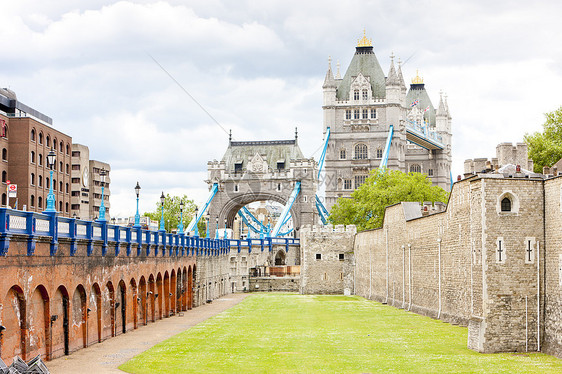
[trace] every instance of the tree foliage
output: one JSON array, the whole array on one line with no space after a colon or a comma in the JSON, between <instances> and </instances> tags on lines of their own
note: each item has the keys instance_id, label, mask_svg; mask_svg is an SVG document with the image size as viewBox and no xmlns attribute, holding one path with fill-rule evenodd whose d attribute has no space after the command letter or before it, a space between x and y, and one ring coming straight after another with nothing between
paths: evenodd
<instances>
[{"instance_id":1,"label":"tree foliage","mask_svg":"<svg viewBox=\"0 0 562 374\"><path fill-rule=\"evenodd\" d=\"M543 132L536 132L532 134L526 134L524 138L528 146L528 151L529 157L534 161L534 172L542 173L544 165L550 167L562 158L562 106L556 110L545 114L546 120L543 126Z\"/></svg>"},{"instance_id":2,"label":"tree foliage","mask_svg":"<svg viewBox=\"0 0 562 374\"><path fill-rule=\"evenodd\" d=\"M334 224L356 225L359 230L363 230L375 228L382 226L385 208L390 205L405 201L413 202L438 201L446 203L448 199L448 193L440 187L434 186L424 173L405 173L395 170L382 172L372 171L365 183L358 188L351 194L351 198L340 198L330 211L329 221Z\"/></svg>"},{"instance_id":3,"label":"tree foliage","mask_svg":"<svg viewBox=\"0 0 562 374\"><path fill-rule=\"evenodd\" d=\"M184 230L186 230L189 223L194 219L196 204L185 195L181 196L171 196L167 193L164 205L164 222L166 231L170 232L177 229L180 219L180 202L184 202L183 213L183 220ZM159 200L156 204L156 209L152 212L147 212L143 214L153 220L160 222L162 214L161 209L161 203ZM198 223L199 236L204 238L206 229L206 221L202 218Z\"/></svg>"}]
</instances>

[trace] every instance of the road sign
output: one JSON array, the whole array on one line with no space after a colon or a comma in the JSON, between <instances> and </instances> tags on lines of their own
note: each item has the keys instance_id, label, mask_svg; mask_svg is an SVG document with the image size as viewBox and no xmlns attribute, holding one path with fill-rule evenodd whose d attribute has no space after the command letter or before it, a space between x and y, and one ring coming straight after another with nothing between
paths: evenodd
<instances>
[{"instance_id":1,"label":"road sign","mask_svg":"<svg viewBox=\"0 0 562 374\"><path fill-rule=\"evenodd\" d=\"M17 197L17 184L9 184L7 188L8 190L8 197Z\"/></svg>"}]
</instances>

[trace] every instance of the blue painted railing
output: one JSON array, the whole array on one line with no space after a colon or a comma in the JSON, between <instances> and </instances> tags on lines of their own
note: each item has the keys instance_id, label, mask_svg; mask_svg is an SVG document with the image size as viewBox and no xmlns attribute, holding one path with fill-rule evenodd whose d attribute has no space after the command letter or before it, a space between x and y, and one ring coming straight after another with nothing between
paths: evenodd
<instances>
[{"instance_id":1,"label":"blue painted railing","mask_svg":"<svg viewBox=\"0 0 562 374\"><path fill-rule=\"evenodd\" d=\"M7 256L10 243L14 235L18 235L18 241L23 236L27 242L27 256L33 256L35 251L37 237L50 237L50 255L55 256L58 250L59 238L70 239L70 255L75 256L77 249L78 241L86 244L88 257L92 255L95 245L101 245L103 257L107 254L108 248L118 256L121 250L125 247L127 256L135 255L140 257L142 247L146 245L146 256L216 256L228 253L231 247L237 248L239 253L242 247L248 247L250 253L252 246L259 246L262 252L266 248L271 252L273 245L285 245L288 252L290 245L299 245L301 240L292 238L274 238L241 240L201 238L196 236L192 237L183 233L173 234L162 231L154 231L108 224L107 222L88 221L72 218L62 217L55 213L39 213L15 210L8 208L0 208L0 256Z\"/></svg>"}]
</instances>

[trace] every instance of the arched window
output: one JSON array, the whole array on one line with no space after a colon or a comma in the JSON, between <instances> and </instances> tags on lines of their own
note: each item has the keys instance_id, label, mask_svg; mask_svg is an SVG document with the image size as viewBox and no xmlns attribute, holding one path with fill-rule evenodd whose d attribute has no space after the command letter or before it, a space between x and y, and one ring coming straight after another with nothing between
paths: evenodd
<instances>
[{"instance_id":1,"label":"arched window","mask_svg":"<svg viewBox=\"0 0 562 374\"><path fill-rule=\"evenodd\" d=\"M66 164L66 174L69 174L69 164Z\"/></svg>"},{"instance_id":2,"label":"arched window","mask_svg":"<svg viewBox=\"0 0 562 374\"><path fill-rule=\"evenodd\" d=\"M33 207L35 206L35 197L36 196L32 195L30 197L30 206Z\"/></svg>"},{"instance_id":3,"label":"arched window","mask_svg":"<svg viewBox=\"0 0 562 374\"><path fill-rule=\"evenodd\" d=\"M31 163L35 163L35 152L33 151L31 151Z\"/></svg>"},{"instance_id":4,"label":"arched window","mask_svg":"<svg viewBox=\"0 0 562 374\"><path fill-rule=\"evenodd\" d=\"M66 183L65 187L65 191L68 195L69 191L69 185L70 184Z\"/></svg>"},{"instance_id":5,"label":"arched window","mask_svg":"<svg viewBox=\"0 0 562 374\"><path fill-rule=\"evenodd\" d=\"M42 208L42 198L40 195L38 198L38 208Z\"/></svg>"},{"instance_id":6,"label":"arched window","mask_svg":"<svg viewBox=\"0 0 562 374\"><path fill-rule=\"evenodd\" d=\"M501 211L504 212L510 212L511 210L511 201L508 197L504 197L501 201Z\"/></svg>"},{"instance_id":7,"label":"arched window","mask_svg":"<svg viewBox=\"0 0 562 374\"><path fill-rule=\"evenodd\" d=\"M2 153L2 159L3 161L7 161L8 159L8 152L6 148L3 148Z\"/></svg>"},{"instance_id":8,"label":"arched window","mask_svg":"<svg viewBox=\"0 0 562 374\"><path fill-rule=\"evenodd\" d=\"M62 192L63 192L63 183L61 180L59 183L59 191Z\"/></svg>"},{"instance_id":9,"label":"arched window","mask_svg":"<svg viewBox=\"0 0 562 374\"><path fill-rule=\"evenodd\" d=\"M49 147L51 146L50 137L48 134L46 137L46 146Z\"/></svg>"},{"instance_id":10,"label":"arched window","mask_svg":"<svg viewBox=\"0 0 562 374\"><path fill-rule=\"evenodd\" d=\"M65 210L67 214L69 211L69 206L68 202L66 203L65 204Z\"/></svg>"},{"instance_id":11,"label":"arched window","mask_svg":"<svg viewBox=\"0 0 562 374\"><path fill-rule=\"evenodd\" d=\"M354 100L359 100L359 94L360 96L359 91L359 90L354 90Z\"/></svg>"},{"instance_id":12,"label":"arched window","mask_svg":"<svg viewBox=\"0 0 562 374\"><path fill-rule=\"evenodd\" d=\"M368 91L365 89L363 89L362 92L362 96L363 100L368 100Z\"/></svg>"},{"instance_id":13,"label":"arched window","mask_svg":"<svg viewBox=\"0 0 562 374\"><path fill-rule=\"evenodd\" d=\"M376 157L377 159L381 159L383 154L383 150L379 148L379 149L376 150Z\"/></svg>"},{"instance_id":14,"label":"arched window","mask_svg":"<svg viewBox=\"0 0 562 374\"><path fill-rule=\"evenodd\" d=\"M59 170L61 173L64 172L63 163L61 160L59 163Z\"/></svg>"},{"instance_id":15,"label":"arched window","mask_svg":"<svg viewBox=\"0 0 562 374\"><path fill-rule=\"evenodd\" d=\"M7 199L6 194L7 193L3 193L2 196L2 205L5 206L6 206Z\"/></svg>"},{"instance_id":16,"label":"arched window","mask_svg":"<svg viewBox=\"0 0 562 374\"><path fill-rule=\"evenodd\" d=\"M31 173L31 185L35 185L35 174L33 173Z\"/></svg>"},{"instance_id":17,"label":"arched window","mask_svg":"<svg viewBox=\"0 0 562 374\"><path fill-rule=\"evenodd\" d=\"M418 164L413 164L411 165L410 166L410 172L422 173L421 172L421 166Z\"/></svg>"},{"instance_id":18,"label":"arched window","mask_svg":"<svg viewBox=\"0 0 562 374\"><path fill-rule=\"evenodd\" d=\"M50 188L50 181L49 177L47 177L45 178L46 186L45 186L47 189Z\"/></svg>"},{"instance_id":19,"label":"arched window","mask_svg":"<svg viewBox=\"0 0 562 374\"><path fill-rule=\"evenodd\" d=\"M340 159L346 159L346 150L347 149L344 148L340 149Z\"/></svg>"},{"instance_id":20,"label":"arched window","mask_svg":"<svg viewBox=\"0 0 562 374\"><path fill-rule=\"evenodd\" d=\"M367 159L368 154L367 145L363 144L357 144L355 147L354 152L355 150L355 159Z\"/></svg>"},{"instance_id":21,"label":"arched window","mask_svg":"<svg viewBox=\"0 0 562 374\"><path fill-rule=\"evenodd\" d=\"M64 152L64 145L62 141L59 143L59 149L61 153Z\"/></svg>"},{"instance_id":22,"label":"arched window","mask_svg":"<svg viewBox=\"0 0 562 374\"><path fill-rule=\"evenodd\" d=\"M62 206L63 208L62 201L59 201L59 211L62 212L63 211Z\"/></svg>"},{"instance_id":23,"label":"arched window","mask_svg":"<svg viewBox=\"0 0 562 374\"><path fill-rule=\"evenodd\" d=\"M54 150L55 152L57 149L57 139L55 138L53 138L53 143L52 147Z\"/></svg>"},{"instance_id":24,"label":"arched window","mask_svg":"<svg viewBox=\"0 0 562 374\"><path fill-rule=\"evenodd\" d=\"M66 146L66 154L69 155L70 153L70 148L68 143Z\"/></svg>"},{"instance_id":25,"label":"arched window","mask_svg":"<svg viewBox=\"0 0 562 374\"><path fill-rule=\"evenodd\" d=\"M38 186L41 187L43 186L43 178L40 174L38 177Z\"/></svg>"},{"instance_id":26,"label":"arched window","mask_svg":"<svg viewBox=\"0 0 562 374\"><path fill-rule=\"evenodd\" d=\"M39 154L38 157L38 162L39 166L42 166L43 164L43 158L42 154Z\"/></svg>"},{"instance_id":27,"label":"arched window","mask_svg":"<svg viewBox=\"0 0 562 374\"><path fill-rule=\"evenodd\" d=\"M56 191L57 185L57 183L55 179L53 179L53 190Z\"/></svg>"},{"instance_id":28,"label":"arched window","mask_svg":"<svg viewBox=\"0 0 562 374\"><path fill-rule=\"evenodd\" d=\"M3 183L7 182L7 173L6 171L2 171L2 182L5 182Z\"/></svg>"},{"instance_id":29,"label":"arched window","mask_svg":"<svg viewBox=\"0 0 562 374\"><path fill-rule=\"evenodd\" d=\"M35 129L32 129L31 132L31 141L35 142L35 138L36 134Z\"/></svg>"},{"instance_id":30,"label":"arched window","mask_svg":"<svg viewBox=\"0 0 562 374\"><path fill-rule=\"evenodd\" d=\"M41 131L39 134L39 144L41 144L42 146L43 142L43 134Z\"/></svg>"}]
</instances>

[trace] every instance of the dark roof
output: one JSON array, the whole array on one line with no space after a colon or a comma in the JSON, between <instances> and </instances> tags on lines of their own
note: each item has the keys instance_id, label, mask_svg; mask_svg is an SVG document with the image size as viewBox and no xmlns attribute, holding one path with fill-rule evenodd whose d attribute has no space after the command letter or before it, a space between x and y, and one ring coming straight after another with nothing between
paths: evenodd
<instances>
[{"instance_id":1,"label":"dark roof","mask_svg":"<svg viewBox=\"0 0 562 374\"><path fill-rule=\"evenodd\" d=\"M425 88L423 83L416 84L411 84L408 92L406 96L406 105L409 109L411 103L417 99L419 102L417 105L422 111L426 109L429 105L430 109L424 113L424 119L429 122L430 126L435 126L436 122L436 112L434 107Z\"/></svg>"},{"instance_id":2,"label":"dark roof","mask_svg":"<svg viewBox=\"0 0 562 374\"><path fill-rule=\"evenodd\" d=\"M383 98L386 96L385 81L385 75L373 51L373 46L367 46L365 47L356 47L356 51L344 76L337 90L336 96L338 100L349 100L349 94L350 86L354 78L361 74L366 77L370 77L370 81L372 89L373 98Z\"/></svg>"}]
</instances>

